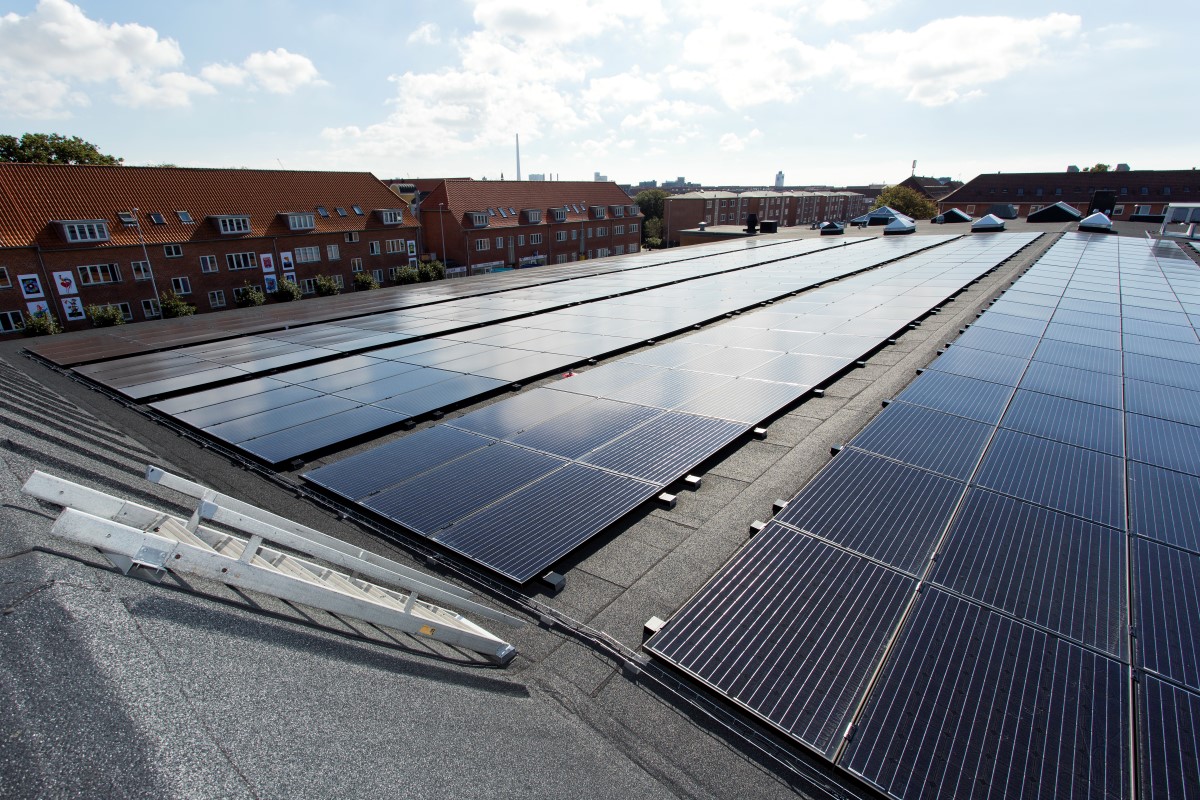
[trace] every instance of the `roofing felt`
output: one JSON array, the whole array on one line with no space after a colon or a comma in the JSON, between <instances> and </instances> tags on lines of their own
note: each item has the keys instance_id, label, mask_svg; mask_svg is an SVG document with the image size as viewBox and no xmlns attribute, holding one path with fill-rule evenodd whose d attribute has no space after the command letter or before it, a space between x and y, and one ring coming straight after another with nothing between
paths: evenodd
<instances>
[{"instance_id":1,"label":"roofing felt","mask_svg":"<svg viewBox=\"0 0 1200 800\"><path fill-rule=\"evenodd\" d=\"M139 208L138 219L143 237L150 244L272 235L294 235L282 213L313 213L316 233L385 228L374 209L401 210L405 227L417 224L402 202L370 173L156 167L96 166L0 163L0 245L57 248L67 244L51 223L57 220L103 220L108 223L110 241L86 246L98 248L139 244L137 227L124 224L117 214ZM249 216L250 230L242 235L222 236L208 216ZM184 222L178 212L186 212L194 222ZM320 215L318 207L323 207L328 215ZM161 215L159 224L151 215Z\"/></svg>"}]
</instances>

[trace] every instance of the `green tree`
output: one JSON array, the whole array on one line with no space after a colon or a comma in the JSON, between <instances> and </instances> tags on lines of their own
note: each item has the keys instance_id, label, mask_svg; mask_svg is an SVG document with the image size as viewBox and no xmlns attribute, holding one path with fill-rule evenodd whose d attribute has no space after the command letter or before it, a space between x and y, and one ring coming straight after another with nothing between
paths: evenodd
<instances>
[{"instance_id":1,"label":"green tree","mask_svg":"<svg viewBox=\"0 0 1200 800\"><path fill-rule=\"evenodd\" d=\"M420 277L418 269L407 266L398 269L396 273L395 280L398 284L403 285L414 283L420 281Z\"/></svg>"},{"instance_id":2,"label":"green tree","mask_svg":"<svg viewBox=\"0 0 1200 800\"><path fill-rule=\"evenodd\" d=\"M654 218L646 220L643 227L643 238L645 246L649 248L662 248L663 224L663 219Z\"/></svg>"},{"instance_id":3,"label":"green tree","mask_svg":"<svg viewBox=\"0 0 1200 800\"><path fill-rule=\"evenodd\" d=\"M1108 172L1110 169L1110 165L1102 163L1098 163L1091 167L1086 167L1081 171L1086 172Z\"/></svg>"},{"instance_id":4,"label":"green tree","mask_svg":"<svg viewBox=\"0 0 1200 800\"><path fill-rule=\"evenodd\" d=\"M19 163L76 164L91 165L121 165L124 159L101 153L97 146L78 137L66 137L59 134L25 133L20 138L10 135L0 135L0 162Z\"/></svg>"},{"instance_id":5,"label":"green tree","mask_svg":"<svg viewBox=\"0 0 1200 800\"><path fill-rule=\"evenodd\" d=\"M380 288L380 284L371 273L365 272L354 273L352 284L353 283L355 290L371 290Z\"/></svg>"},{"instance_id":6,"label":"green tree","mask_svg":"<svg viewBox=\"0 0 1200 800\"><path fill-rule=\"evenodd\" d=\"M30 316L25 322L24 330L26 335L33 336L54 335L62 332L62 326L53 315L47 311L44 311Z\"/></svg>"},{"instance_id":7,"label":"green tree","mask_svg":"<svg viewBox=\"0 0 1200 800\"><path fill-rule=\"evenodd\" d=\"M445 275L445 266L439 261L432 261L419 264L417 268L419 282L426 282L444 279Z\"/></svg>"},{"instance_id":8,"label":"green tree","mask_svg":"<svg viewBox=\"0 0 1200 800\"><path fill-rule=\"evenodd\" d=\"M244 308L260 306L264 304L266 300L264 292L259 288L248 283L245 283L239 292L235 292L235 304L240 308Z\"/></svg>"},{"instance_id":9,"label":"green tree","mask_svg":"<svg viewBox=\"0 0 1200 800\"><path fill-rule=\"evenodd\" d=\"M86 307L85 312L88 318L91 320L93 327L100 328L122 325L125 323L124 316L120 308L114 305L101 306L93 304Z\"/></svg>"},{"instance_id":10,"label":"green tree","mask_svg":"<svg viewBox=\"0 0 1200 800\"><path fill-rule=\"evenodd\" d=\"M301 300L303 293L301 287L293 281L284 279L279 281L276 289L273 293L273 297L276 301L283 302L289 302Z\"/></svg>"},{"instance_id":11,"label":"green tree","mask_svg":"<svg viewBox=\"0 0 1200 800\"><path fill-rule=\"evenodd\" d=\"M160 295L159 305L162 318L166 319L190 316L196 312L196 306L189 303L172 290L164 290Z\"/></svg>"},{"instance_id":12,"label":"green tree","mask_svg":"<svg viewBox=\"0 0 1200 800\"><path fill-rule=\"evenodd\" d=\"M317 296L326 297L340 294L340 288L331 276L323 275L316 276L314 283Z\"/></svg>"},{"instance_id":13,"label":"green tree","mask_svg":"<svg viewBox=\"0 0 1200 800\"><path fill-rule=\"evenodd\" d=\"M915 219L930 219L937 214L937 206L933 201L913 189L899 185L886 188L877 198L871 210L887 205L899 212Z\"/></svg>"},{"instance_id":14,"label":"green tree","mask_svg":"<svg viewBox=\"0 0 1200 800\"><path fill-rule=\"evenodd\" d=\"M664 214L665 199L670 195L665 191L660 189L648 189L640 192L635 196L634 201L639 207L646 220L653 219L661 219Z\"/></svg>"}]
</instances>

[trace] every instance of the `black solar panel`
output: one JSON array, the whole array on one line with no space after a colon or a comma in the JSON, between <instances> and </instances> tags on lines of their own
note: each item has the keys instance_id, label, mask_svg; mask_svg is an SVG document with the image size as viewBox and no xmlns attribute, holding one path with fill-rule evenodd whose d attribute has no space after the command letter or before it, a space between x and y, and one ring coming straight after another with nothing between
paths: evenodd
<instances>
[{"instance_id":1,"label":"black solar panel","mask_svg":"<svg viewBox=\"0 0 1200 800\"><path fill-rule=\"evenodd\" d=\"M1124 439L1121 412L1115 409L1035 392L1018 389L1001 423L1001 427L1118 456L1124 455Z\"/></svg>"},{"instance_id":2,"label":"black solar panel","mask_svg":"<svg viewBox=\"0 0 1200 800\"><path fill-rule=\"evenodd\" d=\"M930 580L952 590L1072 640L1105 651L1117 659L1128 660L1126 591L1127 573L1124 535L1116 530L987 491L972 489L943 547Z\"/></svg>"},{"instance_id":3,"label":"black solar panel","mask_svg":"<svg viewBox=\"0 0 1200 800\"><path fill-rule=\"evenodd\" d=\"M1192 364L1148 356L1126 353L1124 361L1125 374L1128 378L1187 389L1200 392L1200 364Z\"/></svg>"},{"instance_id":4,"label":"black solar panel","mask_svg":"<svg viewBox=\"0 0 1200 800\"><path fill-rule=\"evenodd\" d=\"M372 406L361 406L276 432L238 443L238 447L272 464L277 464L345 441L364 434L383 430L402 422L402 418L388 411Z\"/></svg>"},{"instance_id":5,"label":"black solar panel","mask_svg":"<svg viewBox=\"0 0 1200 800\"><path fill-rule=\"evenodd\" d=\"M977 326L973 326L955 340L954 347L964 347L1028 359L1040 342L1037 336L1031 336Z\"/></svg>"},{"instance_id":6,"label":"black solar panel","mask_svg":"<svg viewBox=\"0 0 1200 800\"><path fill-rule=\"evenodd\" d=\"M663 485L668 484L715 452L746 433L743 424L685 414L666 412L617 439L581 458L581 462Z\"/></svg>"},{"instance_id":7,"label":"black solar panel","mask_svg":"<svg viewBox=\"0 0 1200 800\"><path fill-rule=\"evenodd\" d=\"M1129 458L1193 475L1200 475L1200 428L1151 417L1129 413L1125 415Z\"/></svg>"},{"instance_id":8,"label":"black solar panel","mask_svg":"<svg viewBox=\"0 0 1200 800\"><path fill-rule=\"evenodd\" d=\"M1122 384L1119 376L1043 362L1033 361L1029 365L1019 384L1020 388L1117 409L1122 408Z\"/></svg>"},{"instance_id":9,"label":"black solar panel","mask_svg":"<svg viewBox=\"0 0 1200 800\"><path fill-rule=\"evenodd\" d=\"M867 426L852 442L854 447L961 480L966 480L973 471L992 433L992 426L917 406L897 402L890 405Z\"/></svg>"},{"instance_id":10,"label":"black solar panel","mask_svg":"<svg viewBox=\"0 0 1200 800\"><path fill-rule=\"evenodd\" d=\"M1037 361L1056 364L1114 375L1121 375L1121 353L1116 350L1048 339L1043 339L1033 357Z\"/></svg>"},{"instance_id":11,"label":"black solar panel","mask_svg":"<svg viewBox=\"0 0 1200 800\"><path fill-rule=\"evenodd\" d=\"M1166 800L1183 800L1196 797L1200 781L1200 694L1189 692L1147 675L1140 678L1139 711L1140 788L1142 797Z\"/></svg>"},{"instance_id":12,"label":"black solar panel","mask_svg":"<svg viewBox=\"0 0 1200 800\"><path fill-rule=\"evenodd\" d=\"M672 662L803 743L831 757L868 677L881 659L884 646L914 588L913 579L774 522L766 527L678 614L647 645L652 652Z\"/></svg>"},{"instance_id":13,"label":"black solar panel","mask_svg":"<svg viewBox=\"0 0 1200 800\"><path fill-rule=\"evenodd\" d=\"M799 393L796 386L746 378L739 378L701 394L695 395L674 407L678 411L748 424L757 423L796 401Z\"/></svg>"},{"instance_id":14,"label":"black solar panel","mask_svg":"<svg viewBox=\"0 0 1200 800\"><path fill-rule=\"evenodd\" d=\"M1200 556L1145 539L1135 538L1133 544L1135 564L1134 601L1139 661L1141 667L1194 690L1200 690Z\"/></svg>"},{"instance_id":15,"label":"black solar panel","mask_svg":"<svg viewBox=\"0 0 1200 800\"><path fill-rule=\"evenodd\" d=\"M1115 350L1121 350L1121 336L1119 332L1111 330L1089 328L1076 325L1051 322L1044 334L1046 338L1061 341Z\"/></svg>"},{"instance_id":16,"label":"black solar panel","mask_svg":"<svg viewBox=\"0 0 1200 800\"><path fill-rule=\"evenodd\" d=\"M952 347L932 362L929 369L975 379L1014 386L1018 383L1028 362L1024 359L970 348Z\"/></svg>"},{"instance_id":17,"label":"black solar panel","mask_svg":"<svg viewBox=\"0 0 1200 800\"><path fill-rule=\"evenodd\" d=\"M588 396L544 388L536 388L469 413L448 422L454 427L498 438L508 438L549 419L591 401Z\"/></svg>"},{"instance_id":18,"label":"black solar panel","mask_svg":"<svg viewBox=\"0 0 1200 800\"><path fill-rule=\"evenodd\" d=\"M661 490L656 485L572 463L456 523L435 537L440 543L518 582L528 581Z\"/></svg>"},{"instance_id":19,"label":"black solar panel","mask_svg":"<svg viewBox=\"0 0 1200 800\"><path fill-rule=\"evenodd\" d=\"M254 414L215 424L205 429L208 434L225 441L238 443L355 408L361 405L349 400L329 395L318 395L309 399L291 403Z\"/></svg>"},{"instance_id":20,"label":"black solar panel","mask_svg":"<svg viewBox=\"0 0 1200 800\"><path fill-rule=\"evenodd\" d=\"M1130 460L1127 465L1130 512L1130 532L1195 552L1200 554L1200 477L1164 469Z\"/></svg>"},{"instance_id":21,"label":"black solar panel","mask_svg":"<svg viewBox=\"0 0 1200 800\"><path fill-rule=\"evenodd\" d=\"M451 374L447 379L386 398L375 403L378 407L387 409L405 417L415 417L465 401L505 387L507 383L495 379L474 375Z\"/></svg>"},{"instance_id":22,"label":"black solar panel","mask_svg":"<svg viewBox=\"0 0 1200 800\"><path fill-rule=\"evenodd\" d=\"M648 407L602 399L597 399L568 410L513 437L514 443L568 458L574 459L621 436L660 413Z\"/></svg>"},{"instance_id":23,"label":"black solar panel","mask_svg":"<svg viewBox=\"0 0 1200 800\"><path fill-rule=\"evenodd\" d=\"M932 588L923 592L848 746L839 763L892 797L954 797L1129 798L1128 668L1114 661Z\"/></svg>"},{"instance_id":24,"label":"black solar panel","mask_svg":"<svg viewBox=\"0 0 1200 800\"><path fill-rule=\"evenodd\" d=\"M917 377L895 400L961 416L981 422L994 424L998 422L1013 392L1011 386L962 377L951 373L930 370Z\"/></svg>"},{"instance_id":25,"label":"black solar panel","mask_svg":"<svg viewBox=\"0 0 1200 800\"><path fill-rule=\"evenodd\" d=\"M775 517L777 522L805 531L914 575L922 571L965 489L964 484L851 448L838 456Z\"/></svg>"},{"instance_id":26,"label":"black solar panel","mask_svg":"<svg viewBox=\"0 0 1200 800\"><path fill-rule=\"evenodd\" d=\"M1200 392L1156 383L1125 379L1125 407L1128 412L1169 420L1195 426L1200 425Z\"/></svg>"},{"instance_id":27,"label":"black solar panel","mask_svg":"<svg viewBox=\"0 0 1200 800\"><path fill-rule=\"evenodd\" d=\"M319 393L306 388L279 383L280 388L274 389L256 394L202 406L189 410L181 410L181 404L176 404L177 410L173 412L176 418L197 428L204 428L223 422L283 407L294 403L319 397Z\"/></svg>"},{"instance_id":28,"label":"black solar panel","mask_svg":"<svg viewBox=\"0 0 1200 800\"><path fill-rule=\"evenodd\" d=\"M781 355L759 367L746 373L745 378L785 383L802 386L813 386L818 385L851 364L853 359L842 357L788 353Z\"/></svg>"}]
</instances>

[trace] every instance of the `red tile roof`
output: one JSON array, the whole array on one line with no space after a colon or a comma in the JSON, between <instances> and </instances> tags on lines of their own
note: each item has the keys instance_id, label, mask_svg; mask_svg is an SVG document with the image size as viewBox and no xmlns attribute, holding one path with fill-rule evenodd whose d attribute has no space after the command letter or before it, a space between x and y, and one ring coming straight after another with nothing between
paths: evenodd
<instances>
[{"instance_id":1,"label":"red tile roof","mask_svg":"<svg viewBox=\"0 0 1200 800\"><path fill-rule=\"evenodd\" d=\"M153 167L53 165L0 163L0 246L41 246L48 249L68 246L53 223L57 220L106 220L113 247L138 244L136 228L122 224L117 214L138 207L142 233L149 244L239 238L220 234L208 217L218 215L250 215L251 230L242 236L292 235L281 212L314 213L315 232L334 232L385 227L373 210L403 208L404 204L370 173ZM408 209L404 208L404 226L417 224ZM177 211L188 211L194 223L182 223ZM155 224L149 214L160 213L165 224ZM322 218L315 209L324 206L330 216ZM364 216L355 215L354 204L363 210ZM338 215L337 207L345 209L346 217Z\"/></svg>"},{"instance_id":2,"label":"red tile roof","mask_svg":"<svg viewBox=\"0 0 1200 800\"><path fill-rule=\"evenodd\" d=\"M566 222L579 222L589 219L589 207L594 206L636 206L632 199L614 183L585 181L477 181L466 179L446 179L421 202L422 212L437 212L441 204L445 204L454 218L470 227L469 213L495 211L495 215L489 217L488 228L516 227L521 224L523 209L537 209L543 211L543 222L548 222L546 212L552 208L567 208Z\"/></svg>"}]
</instances>

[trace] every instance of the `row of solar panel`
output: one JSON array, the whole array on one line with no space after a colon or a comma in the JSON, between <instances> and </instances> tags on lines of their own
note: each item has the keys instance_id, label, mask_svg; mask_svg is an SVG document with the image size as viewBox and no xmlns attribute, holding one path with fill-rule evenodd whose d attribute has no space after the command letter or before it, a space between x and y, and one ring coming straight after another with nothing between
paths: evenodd
<instances>
[{"instance_id":1,"label":"row of solar panel","mask_svg":"<svg viewBox=\"0 0 1200 800\"><path fill-rule=\"evenodd\" d=\"M1145 432L1164 420L1123 411L1122 394L1141 411L1189 402L1149 404L1163 387L1122 384L1120 338L1115 349L1071 340L1098 320L1073 315L1114 316L1119 331L1125 309L1137 325L1152 301L1159 312L1179 314L1200 295L1195 267L1166 275L1143 245L1072 235L1061 241L825 469L648 644L653 651L893 796L1011 795L1060 796L1128 796L1128 628L1123 425L1127 428L1130 459L1169 445ZM1139 538L1135 553L1140 664L1196 689L1197 556ZM1198 494L1178 487L1193 477L1130 460L1129 488L1137 534L1194 540L1195 521L1174 527ZM1195 750L1175 751L1173 742L1195 738L1194 722L1146 703L1139 707L1143 790L1195 781ZM1147 678L1142 697L1182 691ZM1186 437L1173 439L1172 453L1200 453ZM864 695L886 652L892 653L870 696ZM1154 374L1178 382L1175 360Z\"/></svg>"},{"instance_id":2,"label":"row of solar panel","mask_svg":"<svg viewBox=\"0 0 1200 800\"><path fill-rule=\"evenodd\" d=\"M705 257L673 260L650 269L624 270L571 281L551 283L519 292L490 293L331 323L294 327L202 343L163 352L156 352L78 366L76 372L134 399L143 399L248 377L398 344L419 338L472 328L645 289L715 275L776 259L830 247L820 240L804 240L750 249L729 245L709 251ZM592 329L610 330L616 326L596 322Z\"/></svg>"},{"instance_id":3,"label":"row of solar panel","mask_svg":"<svg viewBox=\"0 0 1200 800\"><path fill-rule=\"evenodd\" d=\"M1035 238L1030 235L952 243L741 317L706 331L521 395L306 474L308 480L520 582L527 581L747 431L748 426L786 407L879 345L885 337L936 306ZM844 349L840 357L803 353L806 341L822 341L820 331L836 317L838 326L853 331L858 320L888 320L888 333L845 337L856 340L857 353ZM765 333L800 333L813 334L799 340L798 353L779 353L736 346ZM416 502L449 485L462 493L429 509ZM785 359L792 367L765 380L754 374L766 363ZM735 342L713 349L718 334L731 334ZM724 371L706 372L693 369L698 363Z\"/></svg>"},{"instance_id":4,"label":"row of solar panel","mask_svg":"<svg viewBox=\"0 0 1200 800\"><path fill-rule=\"evenodd\" d=\"M946 239L929 237L923 240L880 240L767 264L527 318L516 324L481 327L455 337L438 337L316 364L237 384L187 394L152 403L152 407L263 460L278 463L427 414L590 359L751 307L940 243ZM847 323L845 316L813 321L820 329L794 334L793 348L801 352L835 352L839 349L861 350L860 337L820 332ZM711 358L695 367L727 375L741 374L743 357L721 364ZM875 319L876 330L889 335L904 323ZM772 376L797 366L784 360L775 365ZM744 369L781 355L773 351Z\"/></svg>"}]
</instances>

